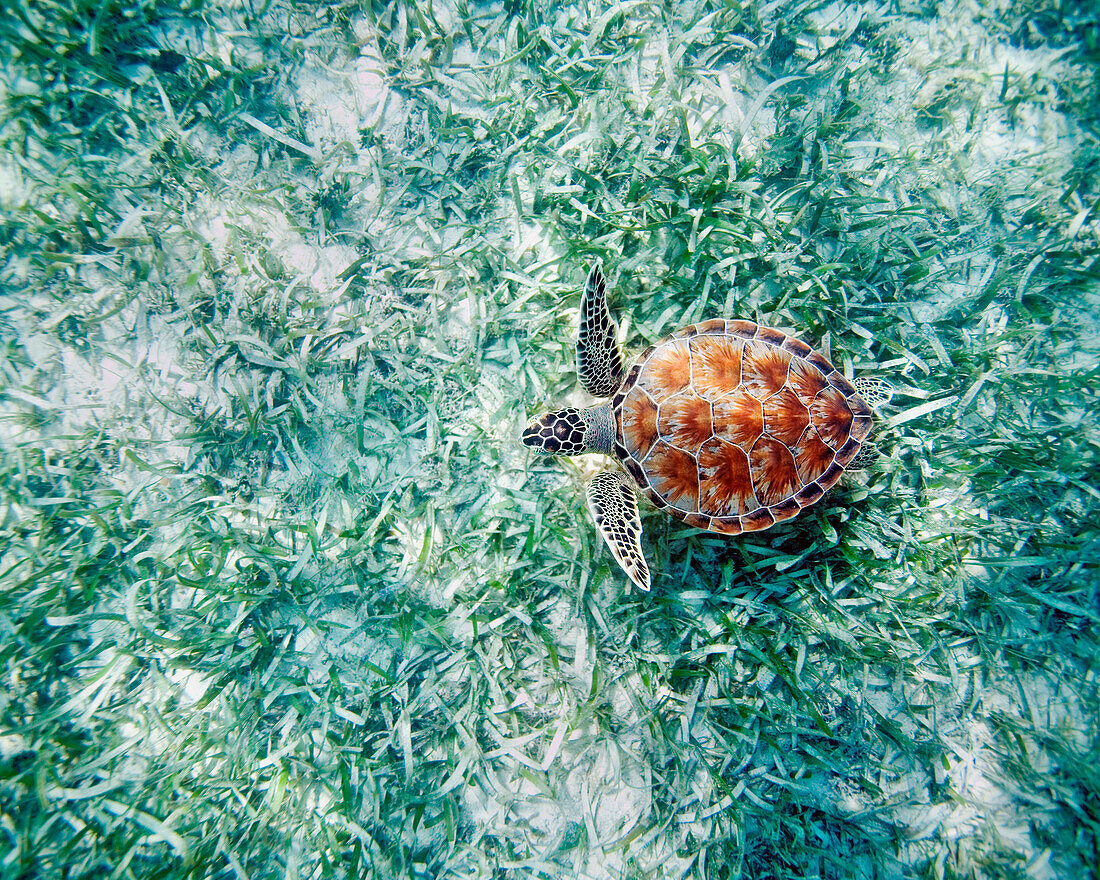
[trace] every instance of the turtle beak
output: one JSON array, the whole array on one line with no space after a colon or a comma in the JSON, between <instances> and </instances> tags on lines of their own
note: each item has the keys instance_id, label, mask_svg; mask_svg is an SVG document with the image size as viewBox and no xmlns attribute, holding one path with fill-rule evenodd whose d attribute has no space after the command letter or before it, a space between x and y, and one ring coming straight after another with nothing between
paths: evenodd
<instances>
[{"instance_id":1,"label":"turtle beak","mask_svg":"<svg viewBox=\"0 0 1100 880\"><path fill-rule=\"evenodd\" d=\"M547 427L546 422L549 414L531 421L522 434L522 441L524 445L534 449L537 453L544 454L550 454L550 450L546 448L543 433L543 429Z\"/></svg>"}]
</instances>

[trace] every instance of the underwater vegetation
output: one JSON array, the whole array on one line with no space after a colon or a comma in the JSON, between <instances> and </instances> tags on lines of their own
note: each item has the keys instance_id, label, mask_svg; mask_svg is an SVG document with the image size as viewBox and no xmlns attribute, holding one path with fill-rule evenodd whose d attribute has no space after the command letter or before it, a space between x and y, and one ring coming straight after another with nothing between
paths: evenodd
<instances>
[{"instance_id":1,"label":"underwater vegetation","mask_svg":"<svg viewBox=\"0 0 1100 880\"><path fill-rule=\"evenodd\" d=\"M11 0L0 23L0 870L4 877L237 878L1087 878L1100 864L1100 576L1100 9L1085 0L674 2L290 2L286 0ZM895 391L874 429L881 457L790 522L737 538L705 533L643 507L652 591L633 591L586 515L583 486L604 460L536 458L518 440L529 417L550 407L589 405L576 380L574 346L581 287L591 263L603 263L627 358L679 327L721 316L765 323L810 343L846 375L886 378Z\"/></svg>"}]
</instances>

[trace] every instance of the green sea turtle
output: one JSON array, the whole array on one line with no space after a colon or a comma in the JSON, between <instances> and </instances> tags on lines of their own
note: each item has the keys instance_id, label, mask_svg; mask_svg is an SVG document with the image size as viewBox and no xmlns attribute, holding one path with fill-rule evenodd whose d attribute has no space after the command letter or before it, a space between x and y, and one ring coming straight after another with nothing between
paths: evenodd
<instances>
[{"instance_id":1,"label":"green sea turtle","mask_svg":"<svg viewBox=\"0 0 1100 880\"><path fill-rule=\"evenodd\" d=\"M604 275L597 263L587 277L580 310L576 368L584 390L607 401L582 409L572 407L545 414L531 422L523 433L523 443L541 453L568 455L590 452L611 454L621 467L595 475L587 487L588 508L613 555L639 590L650 589L650 573L642 551L637 496L639 492L657 507L697 528L732 535L765 529L816 503L846 470L865 466L875 457L869 442L873 413L866 399L880 399L882 386L874 381L850 383L822 354L784 332L749 321L714 319L686 327L655 343L625 367L616 340L617 328L608 308Z\"/></svg>"}]
</instances>

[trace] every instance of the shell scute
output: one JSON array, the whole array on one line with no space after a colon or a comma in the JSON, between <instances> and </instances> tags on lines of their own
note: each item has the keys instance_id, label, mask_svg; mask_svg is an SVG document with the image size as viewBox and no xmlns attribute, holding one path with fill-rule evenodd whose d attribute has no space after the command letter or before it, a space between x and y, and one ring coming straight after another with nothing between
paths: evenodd
<instances>
[{"instance_id":1,"label":"shell scute","mask_svg":"<svg viewBox=\"0 0 1100 880\"><path fill-rule=\"evenodd\" d=\"M711 319L695 325L698 335L703 335L726 334L726 322L724 319Z\"/></svg>"},{"instance_id":2,"label":"shell scute","mask_svg":"<svg viewBox=\"0 0 1100 880\"><path fill-rule=\"evenodd\" d=\"M826 444L835 449L839 448L849 437L853 416L846 399L837 389L831 387L825 389L818 394L810 407L811 421Z\"/></svg>"},{"instance_id":3,"label":"shell scute","mask_svg":"<svg viewBox=\"0 0 1100 880\"><path fill-rule=\"evenodd\" d=\"M816 481L823 489L828 489L838 481L844 470L844 468L834 460L833 462Z\"/></svg>"},{"instance_id":4,"label":"shell scute","mask_svg":"<svg viewBox=\"0 0 1100 880\"><path fill-rule=\"evenodd\" d=\"M712 436L712 411L710 402L689 390L668 397L661 402L658 409L657 428L660 437L679 449L693 453Z\"/></svg>"},{"instance_id":5,"label":"shell scute","mask_svg":"<svg viewBox=\"0 0 1100 880\"><path fill-rule=\"evenodd\" d=\"M642 362L640 361L634 364L628 369L624 380L619 389L613 397L613 406L618 409L626 395L628 391L636 385L637 379L642 367Z\"/></svg>"},{"instance_id":6,"label":"shell scute","mask_svg":"<svg viewBox=\"0 0 1100 880\"><path fill-rule=\"evenodd\" d=\"M826 376L835 371L835 369L831 362L819 352L814 351L805 357L807 362L817 368L822 374Z\"/></svg>"},{"instance_id":7,"label":"shell scute","mask_svg":"<svg viewBox=\"0 0 1100 880\"><path fill-rule=\"evenodd\" d=\"M811 413L807 407L788 385L763 402L764 427L767 433L788 447L793 447L799 440L809 425Z\"/></svg>"},{"instance_id":8,"label":"shell scute","mask_svg":"<svg viewBox=\"0 0 1100 880\"><path fill-rule=\"evenodd\" d=\"M791 449L795 458L796 469L800 480L804 484L810 484L820 476L832 463L835 457L834 450L827 445L821 438L816 428L810 425Z\"/></svg>"},{"instance_id":9,"label":"shell scute","mask_svg":"<svg viewBox=\"0 0 1100 880\"><path fill-rule=\"evenodd\" d=\"M654 400L658 402L671 395L680 392L691 384L691 360L688 342L681 339L657 346L642 367L636 383L650 393Z\"/></svg>"},{"instance_id":10,"label":"shell scute","mask_svg":"<svg viewBox=\"0 0 1100 880\"><path fill-rule=\"evenodd\" d=\"M691 355L693 386L698 394L709 400L714 400L737 388L741 381L741 371L743 343L724 335L709 335L692 339L689 344Z\"/></svg>"},{"instance_id":11,"label":"shell scute","mask_svg":"<svg viewBox=\"0 0 1100 880\"><path fill-rule=\"evenodd\" d=\"M713 519L710 515L699 513L689 513L684 515L683 519L690 526L704 530L710 530Z\"/></svg>"},{"instance_id":12,"label":"shell scute","mask_svg":"<svg viewBox=\"0 0 1100 880\"><path fill-rule=\"evenodd\" d=\"M741 527L743 532L758 531L768 528L774 524L775 520L767 507L761 507L754 511L741 517Z\"/></svg>"},{"instance_id":13,"label":"shell scute","mask_svg":"<svg viewBox=\"0 0 1100 880\"><path fill-rule=\"evenodd\" d=\"M770 511L776 522L782 522L794 518L801 511L801 507L797 501L793 497L785 500L777 504L771 506Z\"/></svg>"},{"instance_id":14,"label":"shell scute","mask_svg":"<svg viewBox=\"0 0 1100 880\"><path fill-rule=\"evenodd\" d=\"M740 535L743 531L740 517L720 518L715 517L712 522L709 530L728 535Z\"/></svg>"},{"instance_id":15,"label":"shell scute","mask_svg":"<svg viewBox=\"0 0 1100 880\"><path fill-rule=\"evenodd\" d=\"M871 419L873 414L869 405L857 394L848 396L847 400L849 407L854 415L857 419L863 417Z\"/></svg>"},{"instance_id":16,"label":"shell scute","mask_svg":"<svg viewBox=\"0 0 1100 880\"><path fill-rule=\"evenodd\" d=\"M746 340L750 340L754 338L758 329L758 325L754 322L740 319L726 321L726 333L732 336L739 337Z\"/></svg>"},{"instance_id":17,"label":"shell scute","mask_svg":"<svg viewBox=\"0 0 1100 880\"><path fill-rule=\"evenodd\" d=\"M861 442L852 436L836 453L836 460L845 465L853 459L859 451L861 447Z\"/></svg>"},{"instance_id":18,"label":"shell scute","mask_svg":"<svg viewBox=\"0 0 1100 880\"><path fill-rule=\"evenodd\" d=\"M699 452L700 494L700 507L719 517L739 515L761 506L754 495L753 482L748 455L739 447L716 438L703 445Z\"/></svg>"},{"instance_id":19,"label":"shell scute","mask_svg":"<svg viewBox=\"0 0 1100 880\"><path fill-rule=\"evenodd\" d=\"M663 440L659 440L654 446L647 459L645 468L651 487L664 499L664 503L681 511L692 513L699 512L699 477L698 468L694 456L669 444Z\"/></svg>"},{"instance_id":20,"label":"shell scute","mask_svg":"<svg viewBox=\"0 0 1100 880\"><path fill-rule=\"evenodd\" d=\"M622 403L620 411L620 433L623 444L632 457L638 460L644 460L657 437L657 429L658 407L648 393L639 385L635 385L628 393Z\"/></svg>"},{"instance_id":21,"label":"shell scute","mask_svg":"<svg viewBox=\"0 0 1100 880\"><path fill-rule=\"evenodd\" d=\"M793 454L786 446L768 435L763 435L749 452L750 470L756 495L762 505L769 506L776 504L793 495L801 486L798 476Z\"/></svg>"},{"instance_id":22,"label":"shell scute","mask_svg":"<svg viewBox=\"0 0 1100 880\"><path fill-rule=\"evenodd\" d=\"M762 400L777 392L787 383L789 367L792 357L789 353L771 344L758 339L745 344L742 359L742 385L749 394L758 399Z\"/></svg>"},{"instance_id":23,"label":"shell scute","mask_svg":"<svg viewBox=\"0 0 1100 880\"><path fill-rule=\"evenodd\" d=\"M740 446L747 451L763 433L764 427L763 407L760 401L750 395L742 388L738 389L720 398L713 405L713 416L716 436Z\"/></svg>"},{"instance_id":24,"label":"shell scute","mask_svg":"<svg viewBox=\"0 0 1100 880\"><path fill-rule=\"evenodd\" d=\"M624 466L639 487L648 487L648 478L644 469L637 461L630 457L622 458ZM658 506L663 506L659 503Z\"/></svg>"},{"instance_id":25,"label":"shell scute","mask_svg":"<svg viewBox=\"0 0 1100 880\"><path fill-rule=\"evenodd\" d=\"M804 508L813 505L823 497L825 490L814 481L805 485L800 491L795 494L794 499Z\"/></svg>"},{"instance_id":26,"label":"shell scute","mask_svg":"<svg viewBox=\"0 0 1100 880\"><path fill-rule=\"evenodd\" d=\"M854 386L841 374L835 370L827 376L829 383L847 398L856 395Z\"/></svg>"},{"instance_id":27,"label":"shell scute","mask_svg":"<svg viewBox=\"0 0 1100 880\"><path fill-rule=\"evenodd\" d=\"M790 338L787 334L777 329L760 325L758 328L755 338L771 344L777 347L783 346Z\"/></svg>"},{"instance_id":28,"label":"shell scute","mask_svg":"<svg viewBox=\"0 0 1100 880\"><path fill-rule=\"evenodd\" d=\"M817 394L829 385L824 374L803 357L797 357L791 360L788 380L789 386L803 403L808 405L812 403Z\"/></svg>"},{"instance_id":29,"label":"shell scute","mask_svg":"<svg viewBox=\"0 0 1100 880\"><path fill-rule=\"evenodd\" d=\"M812 349L809 345L802 341L793 337L787 337L783 342L781 347L798 358L804 358L811 353Z\"/></svg>"}]
</instances>

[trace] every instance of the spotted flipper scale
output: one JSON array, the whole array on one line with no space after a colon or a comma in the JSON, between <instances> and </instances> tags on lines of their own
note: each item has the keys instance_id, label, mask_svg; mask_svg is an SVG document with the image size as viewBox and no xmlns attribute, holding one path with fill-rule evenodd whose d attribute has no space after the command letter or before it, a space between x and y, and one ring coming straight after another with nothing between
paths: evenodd
<instances>
[{"instance_id":1,"label":"spotted flipper scale","mask_svg":"<svg viewBox=\"0 0 1100 880\"><path fill-rule=\"evenodd\" d=\"M577 363L580 382L587 392L597 397L610 397L621 384L623 373L623 363L616 340L617 326L609 311L607 304L605 279L600 267L597 263L592 268L587 278L582 299L577 347Z\"/></svg>"},{"instance_id":2,"label":"spotted flipper scale","mask_svg":"<svg viewBox=\"0 0 1100 880\"><path fill-rule=\"evenodd\" d=\"M595 522L613 555L632 581L641 591L648 592L650 588L650 573L641 548L641 525L635 493L617 473L605 472L596 475L586 488L589 508Z\"/></svg>"}]
</instances>

